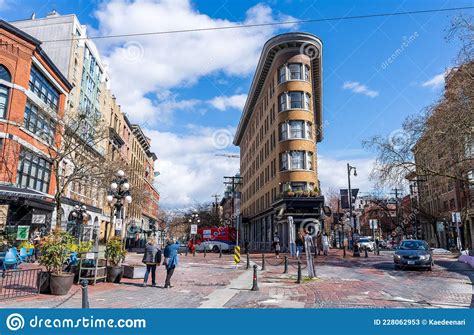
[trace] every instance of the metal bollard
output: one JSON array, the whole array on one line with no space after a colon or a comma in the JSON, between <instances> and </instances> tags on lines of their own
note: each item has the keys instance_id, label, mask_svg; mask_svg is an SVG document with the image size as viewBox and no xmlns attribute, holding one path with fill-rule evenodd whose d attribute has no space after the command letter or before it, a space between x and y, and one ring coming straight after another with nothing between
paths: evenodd
<instances>
[{"instance_id":1,"label":"metal bollard","mask_svg":"<svg viewBox=\"0 0 474 335\"><path fill-rule=\"evenodd\" d=\"M265 266L265 256L266 255L262 254L262 264L261 269L262 271L266 269Z\"/></svg>"},{"instance_id":2,"label":"metal bollard","mask_svg":"<svg viewBox=\"0 0 474 335\"><path fill-rule=\"evenodd\" d=\"M259 290L257 280L257 265L254 265L253 268L253 284L251 290L252 291L257 291Z\"/></svg>"},{"instance_id":3,"label":"metal bollard","mask_svg":"<svg viewBox=\"0 0 474 335\"><path fill-rule=\"evenodd\" d=\"M284 274L288 273L288 256L285 256L284 263L284 272L283 272Z\"/></svg>"},{"instance_id":4,"label":"metal bollard","mask_svg":"<svg viewBox=\"0 0 474 335\"><path fill-rule=\"evenodd\" d=\"M204 255L204 259L206 256L206 248L204 248L204 254L203 252Z\"/></svg>"},{"instance_id":5,"label":"metal bollard","mask_svg":"<svg viewBox=\"0 0 474 335\"><path fill-rule=\"evenodd\" d=\"M185 252L185 256L189 255L188 254L188 248L186 248Z\"/></svg>"},{"instance_id":6,"label":"metal bollard","mask_svg":"<svg viewBox=\"0 0 474 335\"><path fill-rule=\"evenodd\" d=\"M368 251L366 246L364 249L365 254L364 257L367 258L368 258Z\"/></svg>"},{"instance_id":7,"label":"metal bollard","mask_svg":"<svg viewBox=\"0 0 474 335\"><path fill-rule=\"evenodd\" d=\"M299 284L301 284L302 279L301 266L301 261L298 261L298 268L297 275L297 279L296 283Z\"/></svg>"},{"instance_id":8,"label":"metal bollard","mask_svg":"<svg viewBox=\"0 0 474 335\"><path fill-rule=\"evenodd\" d=\"M318 249L319 248L315 247L315 252L314 255L316 259L318 256Z\"/></svg>"},{"instance_id":9,"label":"metal bollard","mask_svg":"<svg viewBox=\"0 0 474 335\"><path fill-rule=\"evenodd\" d=\"M246 269L249 269L250 267L250 263L249 254L248 250L246 254L247 262Z\"/></svg>"},{"instance_id":10,"label":"metal bollard","mask_svg":"<svg viewBox=\"0 0 474 335\"><path fill-rule=\"evenodd\" d=\"M347 257L346 256L346 250L344 246L343 248L343 258Z\"/></svg>"},{"instance_id":11,"label":"metal bollard","mask_svg":"<svg viewBox=\"0 0 474 335\"><path fill-rule=\"evenodd\" d=\"M88 298L88 282L87 280L83 280L81 281L82 291L82 307L83 309L87 309L90 308Z\"/></svg>"},{"instance_id":12,"label":"metal bollard","mask_svg":"<svg viewBox=\"0 0 474 335\"><path fill-rule=\"evenodd\" d=\"M219 248L219 258L222 258L222 249L220 245Z\"/></svg>"}]
</instances>

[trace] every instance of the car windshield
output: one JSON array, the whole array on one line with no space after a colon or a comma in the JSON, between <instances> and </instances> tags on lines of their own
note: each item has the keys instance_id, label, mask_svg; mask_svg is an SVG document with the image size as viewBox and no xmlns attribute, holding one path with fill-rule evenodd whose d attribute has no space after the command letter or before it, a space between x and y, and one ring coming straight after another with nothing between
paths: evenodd
<instances>
[{"instance_id":1,"label":"car windshield","mask_svg":"<svg viewBox=\"0 0 474 335\"><path fill-rule=\"evenodd\" d=\"M400 249L403 250L428 250L429 248L427 244L425 242L421 241L405 241L400 244Z\"/></svg>"}]
</instances>

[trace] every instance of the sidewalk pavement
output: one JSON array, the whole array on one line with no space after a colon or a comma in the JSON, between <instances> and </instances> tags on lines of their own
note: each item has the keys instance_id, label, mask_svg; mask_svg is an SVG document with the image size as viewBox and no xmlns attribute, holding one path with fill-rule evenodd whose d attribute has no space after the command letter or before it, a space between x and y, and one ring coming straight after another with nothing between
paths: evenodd
<instances>
[{"instance_id":1,"label":"sidewalk pavement","mask_svg":"<svg viewBox=\"0 0 474 335\"><path fill-rule=\"evenodd\" d=\"M392 253L383 251L379 257L372 254L367 257L354 258L348 251L346 259L342 257L342 250L331 249L329 256L318 256L315 260L317 278L311 280L305 278L302 284L296 284L297 260L290 257L288 274L283 274L285 254L278 259L272 254L266 253L266 271L260 271L262 254L251 254L251 265L255 264L259 265L258 278L259 291L251 291L253 269L246 270L246 256L242 255L241 264L234 266L233 255L225 254L220 259L218 254L208 253L205 258L202 253L195 255L181 255L180 264L176 270L172 280L173 289L163 289L165 270L161 265L157 271L158 287L141 287L142 280L123 279L121 284L102 283L89 287L89 299L91 308L144 308L155 307L178 308L318 308L366 307L371 308L394 307L421 308L430 307L465 308L474 307L472 281L474 277L474 271L464 264L451 258L437 257L433 271L394 271L392 261ZM81 288L74 285L69 295L57 297L45 295L0 302L0 307L16 307L77 308L81 306ZM142 255L130 254L126 262L140 263ZM303 263L302 274L306 276L306 269Z\"/></svg>"}]
</instances>

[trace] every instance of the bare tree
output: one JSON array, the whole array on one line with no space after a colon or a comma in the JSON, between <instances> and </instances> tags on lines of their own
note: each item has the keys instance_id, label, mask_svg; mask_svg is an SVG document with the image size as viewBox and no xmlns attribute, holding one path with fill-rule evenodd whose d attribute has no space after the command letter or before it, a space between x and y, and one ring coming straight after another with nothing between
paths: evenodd
<instances>
[{"instance_id":1,"label":"bare tree","mask_svg":"<svg viewBox=\"0 0 474 335\"><path fill-rule=\"evenodd\" d=\"M56 209L56 227L61 227L61 217L63 213L62 204L62 199L65 195L69 186L75 183L89 184L84 186L89 187L93 190L96 197L102 196L101 191L103 191L107 180L111 173L111 165L100 152L97 151L97 147L108 138L108 129L103 125L99 119L95 119L83 112L70 113L63 118L57 125L60 135L55 136L53 144L49 146L48 151L52 169L51 173L56 185L54 197Z\"/></svg>"}]
</instances>

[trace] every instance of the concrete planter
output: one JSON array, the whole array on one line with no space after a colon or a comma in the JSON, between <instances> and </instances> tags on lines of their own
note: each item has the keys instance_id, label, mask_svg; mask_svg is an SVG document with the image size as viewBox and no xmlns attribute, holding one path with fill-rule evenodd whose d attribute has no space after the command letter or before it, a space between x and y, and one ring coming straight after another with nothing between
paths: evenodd
<instances>
[{"instance_id":1,"label":"concrete planter","mask_svg":"<svg viewBox=\"0 0 474 335\"><path fill-rule=\"evenodd\" d=\"M123 276L124 278L135 279L143 279L146 271L146 265L138 264L134 265L124 265L124 272Z\"/></svg>"}]
</instances>

